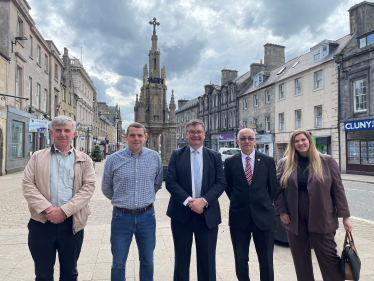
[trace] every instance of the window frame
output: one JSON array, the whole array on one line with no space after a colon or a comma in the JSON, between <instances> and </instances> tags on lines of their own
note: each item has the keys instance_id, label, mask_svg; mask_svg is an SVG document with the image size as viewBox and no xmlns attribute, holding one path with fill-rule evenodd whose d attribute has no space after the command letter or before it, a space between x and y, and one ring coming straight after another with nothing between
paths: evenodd
<instances>
[{"instance_id":1,"label":"window frame","mask_svg":"<svg viewBox=\"0 0 374 281\"><path fill-rule=\"evenodd\" d=\"M271 128L270 127L270 116L265 116L265 132L270 132Z\"/></svg>"},{"instance_id":2,"label":"window frame","mask_svg":"<svg viewBox=\"0 0 374 281\"><path fill-rule=\"evenodd\" d=\"M11 131L12 135L11 140L11 144L12 148L11 153L11 158L24 158L25 148L24 149L25 142L25 138L24 140L25 134L25 124L26 123L15 120L12 120L12 127ZM16 153L16 155L13 154L14 142L15 141L19 140L20 145L17 146L21 149L21 153ZM20 124L22 129L21 132L18 133L19 136L20 134L20 138L16 138L15 136L16 134L15 130L14 130L17 124Z\"/></svg>"},{"instance_id":3,"label":"window frame","mask_svg":"<svg viewBox=\"0 0 374 281\"><path fill-rule=\"evenodd\" d=\"M302 110L300 109L296 110L295 111L295 129L302 129ZM298 119L298 112L300 112L300 119ZM300 122L300 127L298 127L298 122Z\"/></svg>"},{"instance_id":4,"label":"window frame","mask_svg":"<svg viewBox=\"0 0 374 281\"><path fill-rule=\"evenodd\" d=\"M268 104L270 103L270 92L271 91L267 90L265 92L265 103Z\"/></svg>"},{"instance_id":5,"label":"window frame","mask_svg":"<svg viewBox=\"0 0 374 281\"><path fill-rule=\"evenodd\" d=\"M44 96L43 101L44 99L43 107L43 111L46 112L47 112L47 102L48 90L46 89L44 89Z\"/></svg>"},{"instance_id":6,"label":"window frame","mask_svg":"<svg viewBox=\"0 0 374 281\"><path fill-rule=\"evenodd\" d=\"M41 65L41 48L38 44L37 47L37 62L39 65L40 67Z\"/></svg>"},{"instance_id":7,"label":"window frame","mask_svg":"<svg viewBox=\"0 0 374 281\"><path fill-rule=\"evenodd\" d=\"M363 79L358 79L353 81L352 85L353 93L353 112L355 113L359 113L366 112L367 110L367 78L361 78ZM366 109L355 109L357 108L356 97L356 89L355 84L359 82L362 81L365 83L365 88L364 86L365 91L365 95L361 94L360 96L365 96L365 102L364 100L365 108Z\"/></svg>"},{"instance_id":8,"label":"window frame","mask_svg":"<svg viewBox=\"0 0 374 281\"><path fill-rule=\"evenodd\" d=\"M285 84L283 83L279 85L279 100L283 100L285 97Z\"/></svg>"},{"instance_id":9,"label":"window frame","mask_svg":"<svg viewBox=\"0 0 374 281\"><path fill-rule=\"evenodd\" d=\"M319 89L323 88L323 71L321 70L314 72L314 79L315 89ZM321 74L321 78L322 79L318 80L318 76L319 72ZM320 85L319 87L319 83L320 81Z\"/></svg>"},{"instance_id":10,"label":"window frame","mask_svg":"<svg viewBox=\"0 0 374 281\"><path fill-rule=\"evenodd\" d=\"M247 98L244 98L243 103L243 110L246 110L247 108Z\"/></svg>"},{"instance_id":11,"label":"window frame","mask_svg":"<svg viewBox=\"0 0 374 281\"><path fill-rule=\"evenodd\" d=\"M302 94L302 78L299 78L295 79L295 95L299 95ZM299 89L299 93L298 91Z\"/></svg>"},{"instance_id":12,"label":"window frame","mask_svg":"<svg viewBox=\"0 0 374 281\"><path fill-rule=\"evenodd\" d=\"M258 107L258 96L259 95L255 94L253 96L253 105L254 107Z\"/></svg>"},{"instance_id":13,"label":"window frame","mask_svg":"<svg viewBox=\"0 0 374 281\"><path fill-rule=\"evenodd\" d=\"M322 105L319 105L314 107L315 108L314 112L315 110L315 127L319 128L323 127L323 109ZM318 111L319 107L321 109L321 113L322 114L318 115ZM318 125L318 120L320 117L320 123L322 124Z\"/></svg>"},{"instance_id":14,"label":"window frame","mask_svg":"<svg viewBox=\"0 0 374 281\"><path fill-rule=\"evenodd\" d=\"M284 112L280 113L279 114L279 131L283 131L285 130L284 117ZM282 115L282 119L281 117Z\"/></svg>"},{"instance_id":15,"label":"window frame","mask_svg":"<svg viewBox=\"0 0 374 281\"><path fill-rule=\"evenodd\" d=\"M40 89L41 87L39 83L37 83L37 87L36 98L36 107L39 111L40 109Z\"/></svg>"}]
</instances>

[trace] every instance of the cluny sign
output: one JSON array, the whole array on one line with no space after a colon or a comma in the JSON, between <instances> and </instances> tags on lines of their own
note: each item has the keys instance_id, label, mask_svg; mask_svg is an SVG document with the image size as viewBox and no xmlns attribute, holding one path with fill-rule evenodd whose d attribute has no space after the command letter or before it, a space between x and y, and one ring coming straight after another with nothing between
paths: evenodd
<instances>
[{"instance_id":1,"label":"cluny sign","mask_svg":"<svg viewBox=\"0 0 374 281\"><path fill-rule=\"evenodd\" d=\"M366 120L354 121L346 122L344 123L344 127L346 132L351 131L370 130L374 130L374 119L370 120Z\"/></svg>"}]
</instances>

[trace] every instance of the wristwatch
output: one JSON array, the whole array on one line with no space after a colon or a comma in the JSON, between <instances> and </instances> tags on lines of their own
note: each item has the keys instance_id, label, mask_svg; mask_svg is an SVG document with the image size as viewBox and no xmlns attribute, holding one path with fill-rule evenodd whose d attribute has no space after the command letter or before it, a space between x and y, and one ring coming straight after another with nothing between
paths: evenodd
<instances>
[{"instance_id":1,"label":"wristwatch","mask_svg":"<svg viewBox=\"0 0 374 281\"><path fill-rule=\"evenodd\" d=\"M208 206L208 201L204 198L202 197L203 200L206 205L205 208L209 207Z\"/></svg>"}]
</instances>

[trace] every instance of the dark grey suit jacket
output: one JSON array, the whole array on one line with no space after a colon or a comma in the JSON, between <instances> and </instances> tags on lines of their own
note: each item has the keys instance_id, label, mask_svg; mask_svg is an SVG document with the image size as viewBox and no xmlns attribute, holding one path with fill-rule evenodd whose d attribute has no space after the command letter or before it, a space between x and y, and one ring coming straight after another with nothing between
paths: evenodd
<instances>
[{"instance_id":1,"label":"dark grey suit jacket","mask_svg":"<svg viewBox=\"0 0 374 281\"><path fill-rule=\"evenodd\" d=\"M273 204L273 199L277 189L277 183L275 163L273 158L256 151L255 156L254 171L251 186L247 182L243 166L241 152L225 160L225 173L227 185L225 190L230 200L229 221L229 225L236 228L243 229L247 227L252 220L258 228L264 231L273 229L275 226L275 212Z\"/></svg>"},{"instance_id":2,"label":"dark grey suit jacket","mask_svg":"<svg viewBox=\"0 0 374 281\"><path fill-rule=\"evenodd\" d=\"M313 232L325 234L333 232L337 230L339 226L338 221L338 217L349 217L350 215L347 201L341 179L339 168L335 160L329 155L320 154L324 182L320 182L314 177L312 172L309 172L309 176L307 186L310 201L309 206L309 216L308 231ZM298 190L297 169L295 169L288 179L288 188L282 189L278 184L278 190L274 200L275 207L277 215L285 212L289 215L291 223L287 224L281 223L284 227L296 235L298 235ZM277 172L277 178L279 183L284 171L286 162L286 157L279 161Z\"/></svg>"},{"instance_id":3,"label":"dark grey suit jacket","mask_svg":"<svg viewBox=\"0 0 374 281\"><path fill-rule=\"evenodd\" d=\"M166 180L166 189L170 192L171 196L168 207L167 214L170 218L182 223L186 223L188 220L192 212L188 206L184 206L183 203L190 195L192 197L191 157L190 147L186 146L182 148L174 150L170 158ZM208 204L208 208L204 208L204 215L208 227L211 228L218 226L221 222L220 206L219 205L218 199L224 191L226 184L223 169L221 157L219 153L204 147L203 148L203 172L201 196L207 200Z\"/></svg>"}]
</instances>

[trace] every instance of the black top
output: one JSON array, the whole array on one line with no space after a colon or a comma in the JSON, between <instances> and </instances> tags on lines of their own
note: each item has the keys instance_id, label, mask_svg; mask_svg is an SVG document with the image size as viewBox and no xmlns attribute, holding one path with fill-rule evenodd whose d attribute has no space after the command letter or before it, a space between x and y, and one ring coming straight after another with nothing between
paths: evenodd
<instances>
[{"instance_id":1,"label":"black top","mask_svg":"<svg viewBox=\"0 0 374 281\"><path fill-rule=\"evenodd\" d=\"M307 168L309 164L309 158L307 157L303 157L300 153L296 152L298 156L298 166L297 171L298 187L298 191L307 192L307 185L309 173L309 169L307 169Z\"/></svg>"}]
</instances>

